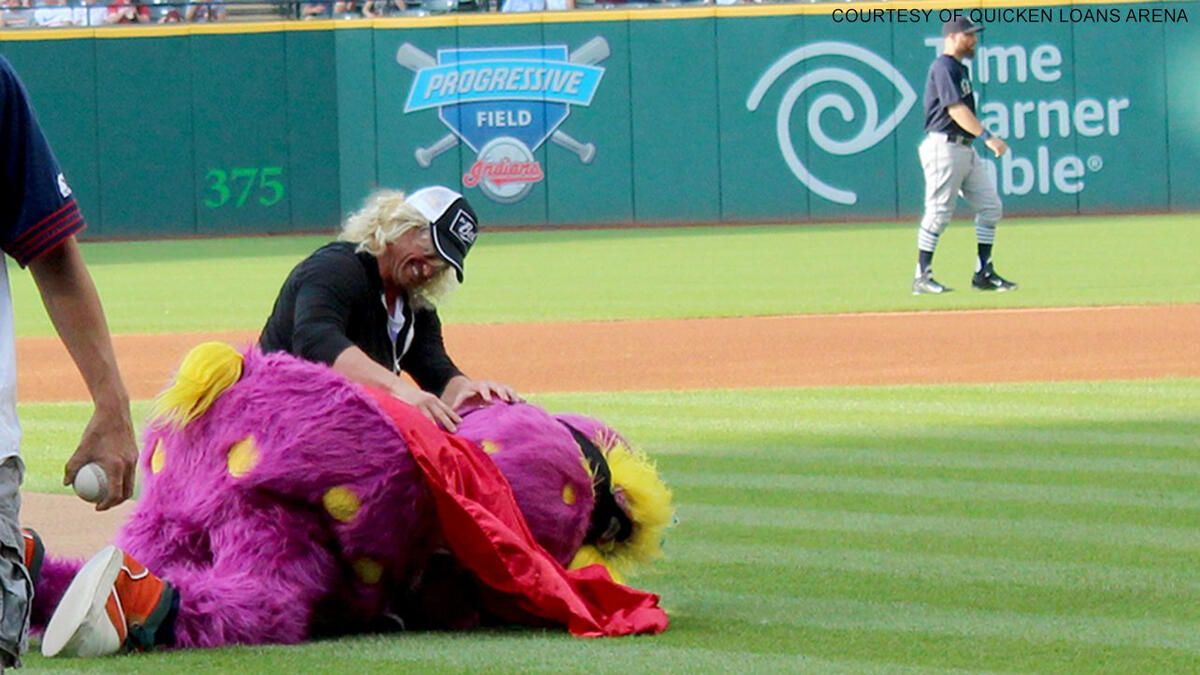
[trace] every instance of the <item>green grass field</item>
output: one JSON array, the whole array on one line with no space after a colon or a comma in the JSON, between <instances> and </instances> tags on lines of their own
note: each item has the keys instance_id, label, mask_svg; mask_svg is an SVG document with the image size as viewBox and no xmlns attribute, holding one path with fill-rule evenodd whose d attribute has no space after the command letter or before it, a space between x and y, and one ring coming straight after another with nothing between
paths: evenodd
<instances>
[{"instance_id":1,"label":"green grass field","mask_svg":"<svg viewBox=\"0 0 1200 675\"><path fill-rule=\"evenodd\" d=\"M664 635L648 638L585 640L534 630L365 637L299 646L146 654L91 661L26 660L31 671L88 673L301 672L936 672L946 670L1024 672L1198 672L1200 656L1200 379L1117 382L560 394L536 399L549 409L584 411L604 418L657 458L676 495L679 523L667 536L667 558L634 583L661 594L674 623ZM911 298L907 293L913 234L909 226L876 226L513 233L482 240L447 320L463 322L676 316L716 316L936 308L1200 302L1200 270L1194 262L1195 217L1163 217L1007 222L996 251L999 269L1024 285L1016 294ZM87 252L117 332L258 328L285 272L320 239L259 239L88 245ZM87 404L21 404L30 489L59 492L60 465L87 416ZM937 255L938 276L961 285L969 271L973 235L957 223ZM14 274L23 334L48 333L25 274ZM140 303L128 294L148 277L155 280Z\"/></svg>"},{"instance_id":2,"label":"green grass field","mask_svg":"<svg viewBox=\"0 0 1200 675\"><path fill-rule=\"evenodd\" d=\"M940 297L912 297L908 292L915 261L915 228L912 224L567 231L485 233L468 260L467 281L442 311L447 322L467 323L628 318L773 315L802 313L1194 302L1200 301L1200 268L1195 259L1196 215L1016 220L1003 224L996 248L997 269L1022 284L1021 293L994 295L960 292ZM268 237L232 239L97 243L86 246L85 253L102 294L114 333L260 329L288 270L325 240L321 237ZM974 235L971 225L959 222L944 234L933 269L944 283L966 290L973 267ZM52 335L27 273L12 272L19 335Z\"/></svg>"}]
</instances>

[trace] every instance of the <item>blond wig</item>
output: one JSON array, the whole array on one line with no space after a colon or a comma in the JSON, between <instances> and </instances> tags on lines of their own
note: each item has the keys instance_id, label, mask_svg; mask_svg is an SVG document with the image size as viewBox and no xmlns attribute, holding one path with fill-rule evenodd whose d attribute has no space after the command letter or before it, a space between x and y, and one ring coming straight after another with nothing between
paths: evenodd
<instances>
[{"instance_id":1,"label":"blond wig","mask_svg":"<svg viewBox=\"0 0 1200 675\"><path fill-rule=\"evenodd\" d=\"M378 258L387 246L409 230L430 227L431 223L415 208L406 202L406 194L401 190L378 189L368 197L363 207L346 218L339 235L338 240L354 243L358 252L367 252ZM444 299L458 284L455 272L452 266L447 265L446 269L418 288L409 289L409 299L418 307L432 307L440 300Z\"/></svg>"}]
</instances>

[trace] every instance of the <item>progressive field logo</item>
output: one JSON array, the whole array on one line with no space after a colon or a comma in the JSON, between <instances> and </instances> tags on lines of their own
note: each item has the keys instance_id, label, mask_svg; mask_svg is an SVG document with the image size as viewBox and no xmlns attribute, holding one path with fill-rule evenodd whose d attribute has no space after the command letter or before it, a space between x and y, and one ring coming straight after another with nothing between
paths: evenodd
<instances>
[{"instance_id":1,"label":"progressive field logo","mask_svg":"<svg viewBox=\"0 0 1200 675\"><path fill-rule=\"evenodd\" d=\"M598 64L610 56L610 48L604 37L596 37L572 51L565 45L541 45L438 49L436 59L406 42L397 52L397 62L415 73L405 106L405 114L437 108L439 118L451 131L430 145L416 148L414 156L419 166L427 169L438 156L463 142L477 157L461 180L465 188L478 188L491 199L505 204L520 201L545 174L533 153L547 140L574 153L582 163L589 164L597 153L594 144L578 141L559 128L569 117L572 106L589 106L605 72Z\"/></svg>"}]
</instances>

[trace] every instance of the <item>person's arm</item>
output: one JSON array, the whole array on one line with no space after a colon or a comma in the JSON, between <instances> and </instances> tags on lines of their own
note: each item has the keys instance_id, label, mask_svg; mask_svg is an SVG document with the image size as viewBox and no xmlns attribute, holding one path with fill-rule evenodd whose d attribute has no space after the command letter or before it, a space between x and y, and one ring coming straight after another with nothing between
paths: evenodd
<instances>
[{"instance_id":1,"label":"person's arm","mask_svg":"<svg viewBox=\"0 0 1200 675\"><path fill-rule=\"evenodd\" d=\"M390 393L397 398L415 407L430 420L451 432L456 431L456 424L462 420L454 411L435 395L412 386L386 368L376 362L358 347L351 345L340 354L332 364L332 368L353 382L382 389Z\"/></svg>"},{"instance_id":2,"label":"person's arm","mask_svg":"<svg viewBox=\"0 0 1200 675\"><path fill-rule=\"evenodd\" d=\"M1003 155L1008 149L1006 142L1002 139L991 134L985 130L982 124L966 104L960 101L947 107L947 113L963 130L977 137L983 138L984 142L993 152L996 157Z\"/></svg>"},{"instance_id":3,"label":"person's arm","mask_svg":"<svg viewBox=\"0 0 1200 675\"><path fill-rule=\"evenodd\" d=\"M440 393L440 399L453 411L473 398L478 398L485 404L497 399L510 402L523 400L511 387L487 380L474 380L460 371L447 354L441 330L440 320L435 310L425 309L414 312L414 339L402 362L402 367L413 376L422 389Z\"/></svg>"},{"instance_id":4,"label":"person's arm","mask_svg":"<svg viewBox=\"0 0 1200 675\"><path fill-rule=\"evenodd\" d=\"M29 267L51 321L85 381L94 404L94 410L79 445L65 467L64 486L72 483L78 470L87 463L96 462L105 470L109 483L107 497L95 507L102 511L123 502L132 496L138 451L131 420L128 394L118 368L108 327L96 289L85 264L74 236L29 262Z\"/></svg>"},{"instance_id":5,"label":"person's arm","mask_svg":"<svg viewBox=\"0 0 1200 675\"><path fill-rule=\"evenodd\" d=\"M353 382L383 389L417 408L432 421L453 432L460 418L436 396L412 386L374 360L347 337L348 323L356 298L369 293L357 258L327 255L308 259L300 273L300 287L293 312L292 352L308 360L325 363Z\"/></svg>"}]
</instances>

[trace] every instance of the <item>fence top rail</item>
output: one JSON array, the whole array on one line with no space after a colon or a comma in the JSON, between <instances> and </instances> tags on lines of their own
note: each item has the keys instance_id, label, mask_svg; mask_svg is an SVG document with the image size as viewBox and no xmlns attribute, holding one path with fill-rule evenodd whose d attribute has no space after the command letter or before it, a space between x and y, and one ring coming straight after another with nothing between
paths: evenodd
<instances>
[{"instance_id":1,"label":"fence top rail","mask_svg":"<svg viewBox=\"0 0 1200 675\"><path fill-rule=\"evenodd\" d=\"M604 5L561 11L509 13L489 12L455 12L381 18L249 21L49 28L42 27L0 28L0 42L94 38L130 38L220 34L245 34L296 31L347 30L522 24L535 24L679 19L756 17L829 14L837 10L925 10L1040 7L1119 4L1162 4L1162 0L867 0L847 2L836 0L808 1L734 5L639 3ZM265 6L293 7L317 0L229 0L225 2L201 0L190 4L250 4ZM1191 0L1167 0L1168 4L1183 4ZM184 2L168 4L184 6L190 3Z\"/></svg>"}]
</instances>

